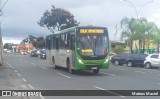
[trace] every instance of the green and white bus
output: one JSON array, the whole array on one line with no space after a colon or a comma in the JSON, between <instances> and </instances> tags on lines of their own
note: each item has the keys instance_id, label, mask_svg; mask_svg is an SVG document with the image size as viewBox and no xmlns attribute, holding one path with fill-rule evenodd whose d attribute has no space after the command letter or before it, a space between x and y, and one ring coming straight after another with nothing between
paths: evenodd
<instances>
[{"instance_id":1,"label":"green and white bus","mask_svg":"<svg viewBox=\"0 0 160 99\"><path fill-rule=\"evenodd\" d=\"M46 39L46 50L47 60L52 64L55 69L58 67L61 67L68 68L68 69L70 73L74 73L76 69L77 70L93 70L94 73L98 73L99 71L99 69L108 69L109 67L109 57L110 49L108 32L107 28L103 27L93 26L78 26L70 28L61 31L58 33L52 34L47 36Z\"/></svg>"}]
</instances>

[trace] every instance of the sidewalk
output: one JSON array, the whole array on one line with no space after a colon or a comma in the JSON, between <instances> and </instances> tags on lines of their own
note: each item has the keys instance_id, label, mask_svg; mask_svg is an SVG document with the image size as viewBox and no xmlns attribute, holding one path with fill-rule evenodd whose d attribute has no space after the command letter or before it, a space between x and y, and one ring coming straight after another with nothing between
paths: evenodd
<instances>
[{"instance_id":1,"label":"sidewalk","mask_svg":"<svg viewBox=\"0 0 160 99\"><path fill-rule=\"evenodd\" d=\"M7 72L8 68L4 66L0 66L0 90L12 90L10 89L14 90L15 88L10 82L8 75L8 70Z\"/></svg>"},{"instance_id":2,"label":"sidewalk","mask_svg":"<svg viewBox=\"0 0 160 99\"><path fill-rule=\"evenodd\" d=\"M6 65L4 66L0 66L0 90L4 91L7 90L32 90L30 89L27 87L26 86L26 85L16 74L13 69ZM26 97L28 96L24 97L20 97L12 96L13 97L5 96L0 96L0 99L42 99L39 97Z\"/></svg>"}]
</instances>

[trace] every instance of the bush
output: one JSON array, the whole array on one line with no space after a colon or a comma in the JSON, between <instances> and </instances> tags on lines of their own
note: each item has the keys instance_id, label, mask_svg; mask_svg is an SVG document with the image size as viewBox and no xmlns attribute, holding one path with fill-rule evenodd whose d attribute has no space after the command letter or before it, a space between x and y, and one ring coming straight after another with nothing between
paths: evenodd
<instances>
[{"instance_id":1,"label":"bush","mask_svg":"<svg viewBox=\"0 0 160 99\"><path fill-rule=\"evenodd\" d=\"M116 45L112 50L114 53L119 54L124 52L124 50L123 46L119 45Z\"/></svg>"}]
</instances>

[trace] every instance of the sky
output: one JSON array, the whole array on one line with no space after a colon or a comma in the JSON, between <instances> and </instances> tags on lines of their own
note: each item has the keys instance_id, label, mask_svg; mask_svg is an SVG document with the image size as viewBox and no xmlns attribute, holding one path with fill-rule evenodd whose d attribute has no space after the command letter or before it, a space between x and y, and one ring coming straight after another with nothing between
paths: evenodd
<instances>
[{"instance_id":1,"label":"sky","mask_svg":"<svg viewBox=\"0 0 160 99\"><path fill-rule=\"evenodd\" d=\"M42 16L45 11L51 9L51 5L53 5L57 8L62 8L72 13L77 21L80 22L80 25L88 25L103 26L108 28L109 34L111 40L120 40L120 31L116 32L116 24L119 28L120 20L121 22L122 18L127 17L132 18L132 17L136 18L136 11L138 11L141 7L141 10L139 14L139 17L144 17L148 19L150 21L155 22L160 28L160 0L157 0L154 2L146 4L146 3L152 1L150 0L128 0L135 6L136 10L133 7L133 6L126 1L118 0L8 0L8 1L6 5L3 10L3 16L0 16L1 22L1 26L3 39L3 43L9 42L13 42L17 43L28 36L28 35L39 36L45 36L52 33L44 27L40 27L37 23ZM1 6L2 5L3 5L6 0L2 0Z\"/></svg>"}]
</instances>

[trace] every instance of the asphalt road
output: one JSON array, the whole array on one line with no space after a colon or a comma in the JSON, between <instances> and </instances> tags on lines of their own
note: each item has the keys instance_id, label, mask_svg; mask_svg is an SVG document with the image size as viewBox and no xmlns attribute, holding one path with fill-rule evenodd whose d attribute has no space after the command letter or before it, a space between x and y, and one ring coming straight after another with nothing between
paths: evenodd
<instances>
[{"instance_id":1,"label":"asphalt road","mask_svg":"<svg viewBox=\"0 0 160 99\"><path fill-rule=\"evenodd\" d=\"M26 89L41 90L160 90L160 70L158 69L148 69L137 67L118 66L110 65L110 68L107 70L100 70L100 74L95 74L91 71L78 71L77 74L70 74L67 70L63 69L58 69L54 70L52 66L44 60L42 60L36 57L31 57L28 55L21 55L17 53L5 53L4 58L6 65L13 69L15 74L27 85ZM155 96L154 97L140 96L141 97L135 96L124 96L120 95L118 96L113 96L108 98L111 99L119 98L132 99L137 99L137 97L143 99L159 99L159 97ZM82 97L84 96L78 97L60 97L56 96L58 97L54 97L56 99L66 99L75 98L98 99L96 98L102 99L106 99L105 95L100 97L96 96ZM49 99L53 99L54 98L53 97L43 97L41 98Z\"/></svg>"}]
</instances>

